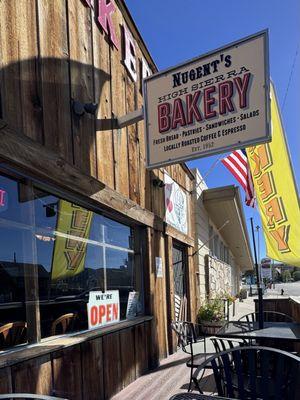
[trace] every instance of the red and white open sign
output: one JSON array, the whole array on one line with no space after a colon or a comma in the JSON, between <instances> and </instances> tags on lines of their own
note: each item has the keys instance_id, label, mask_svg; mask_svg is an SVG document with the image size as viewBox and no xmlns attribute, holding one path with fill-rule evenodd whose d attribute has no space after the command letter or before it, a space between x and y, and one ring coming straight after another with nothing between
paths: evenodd
<instances>
[{"instance_id":1,"label":"red and white open sign","mask_svg":"<svg viewBox=\"0 0 300 400\"><path fill-rule=\"evenodd\" d=\"M91 329L113 323L120 321L120 315L119 290L113 290L111 291L102 292L100 291L93 291L89 293L89 301L87 305L88 315L88 325L89 329Z\"/></svg>"}]
</instances>

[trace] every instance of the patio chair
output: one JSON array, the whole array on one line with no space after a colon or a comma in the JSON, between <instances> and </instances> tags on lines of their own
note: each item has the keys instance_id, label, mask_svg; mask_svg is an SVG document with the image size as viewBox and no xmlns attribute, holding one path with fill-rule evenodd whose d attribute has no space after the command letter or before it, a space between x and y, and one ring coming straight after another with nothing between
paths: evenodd
<instances>
[{"instance_id":1,"label":"patio chair","mask_svg":"<svg viewBox=\"0 0 300 400\"><path fill-rule=\"evenodd\" d=\"M292 323L296 322L288 315L280 312L272 311L264 311L263 316L264 322L275 322ZM293 343L285 342L287 343L280 342L280 345L277 340L273 340L269 339L261 340L263 339L256 341L256 343L263 346L279 348L286 351L290 352L294 352L294 347ZM238 320L240 322L245 322L245 328L252 328L251 323L258 321L259 317L259 312L254 312L249 314L245 315Z\"/></svg>"},{"instance_id":2,"label":"patio chair","mask_svg":"<svg viewBox=\"0 0 300 400\"><path fill-rule=\"evenodd\" d=\"M264 310L263 315L264 322L289 322L291 323L296 322L288 315L280 312L272 311L265 311ZM237 321L243 322L247 322L249 323L258 321L259 317L259 313L258 312L255 312L244 315Z\"/></svg>"},{"instance_id":3,"label":"patio chair","mask_svg":"<svg viewBox=\"0 0 300 400\"><path fill-rule=\"evenodd\" d=\"M188 360L186 364L190 369L190 379L188 391L191 391L192 379L194 369L198 367L205 360L205 356L201 351L199 344L202 343L204 344L204 354L206 354L206 340L205 336L199 337L196 332L196 325L190 322L182 321L172 321L171 326L172 330L176 333L178 341L178 345L186 354L190 355L190 359Z\"/></svg>"},{"instance_id":4,"label":"patio chair","mask_svg":"<svg viewBox=\"0 0 300 400\"><path fill-rule=\"evenodd\" d=\"M214 355L208 359L200 366L196 370L193 376L193 381L201 394L201 381L204 369L208 367L212 368L217 394L226 398L239 399L243 399L280 400L284 399L295 400L299 399L300 393L300 357L296 356L284 351L272 348L252 346L234 348Z\"/></svg>"},{"instance_id":5,"label":"patio chair","mask_svg":"<svg viewBox=\"0 0 300 400\"><path fill-rule=\"evenodd\" d=\"M249 345L248 341L245 339L240 339L220 338L213 338L215 337L211 338L210 339L214 346L215 350L216 353L220 353L220 352L232 349L237 347L241 347Z\"/></svg>"},{"instance_id":6,"label":"patio chair","mask_svg":"<svg viewBox=\"0 0 300 400\"><path fill-rule=\"evenodd\" d=\"M77 319L77 314L75 313L68 313L61 316L54 321L52 322L51 329L51 334L52 336L60 334L65 334L65 333L74 331L74 327Z\"/></svg>"},{"instance_id":7,"label":"patio chair","mask_svg":"<svg viewBox=\"0 0 300 400\"><path fill-rule=\"evenodd\" d=\"M12 393L8 394L2 394L0 395L0 399L10 400L19 399L26 399L47 400L67 400L69 399L55 397L46 395L42 395L25 393Z\"/></svg>"},{"instance_id":8,"label":"patio chair","mask_svg":"<svg viewBox=\"0 0 300 400\"><path fill-rule=\"evenodd\" d=\"M14 322L8 323L0 327L0 348L1 350L9 348L19 344L26 343L27 339L27 326L26 322L21 321L18 321Z\"/></svg>"}]
</instances>

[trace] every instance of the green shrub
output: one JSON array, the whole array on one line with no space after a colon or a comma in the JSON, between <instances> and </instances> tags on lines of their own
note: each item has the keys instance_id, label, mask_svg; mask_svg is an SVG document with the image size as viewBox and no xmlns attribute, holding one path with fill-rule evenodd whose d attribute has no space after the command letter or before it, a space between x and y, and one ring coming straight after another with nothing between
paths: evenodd
<instances>
[{"instance_id":1,"label":"green shrub","mask_svg":"<svg viewBox=\"0 0 300 400\"><path fill-rule=\"evenodd\" d=\"M198 312L198 317L200 321L208 321L212 322L223 321L224 319L224 305L223 300L219 298L214 298L216 299L211 299L201 306Z\"/></svg>"},{"instance_id":2,"label":"green shrub","mask_svg":"<svg viewBox=\"0 0 300 400\"><path fill-rule=\"evenodd\" d=\"M293 273L293 277L295 281L299 281L300 279L300 270L298 271L296 271Z\"/></svg>"},{"instance_id":3,"label":"green shrub","mask_svg":"<svg viewBox=\"0 0 300 400\"><path fill-rule=\"evenodd\" d=\"M285 282L289 282L291 279L291 275L290 271L283 271L282 274L282 281Z\"/></svg>"},{"instance_id":4,"label":"green shrub","mask_svg":"<svg viewBox=\"0 0 300 400\"><path fill-rule=\"evenodd\" d=\"M234 302L236 299L237 298L229 293L224 293L224 297L229 303L230 304L234 303Z\"/></svg>"}]
</instances>

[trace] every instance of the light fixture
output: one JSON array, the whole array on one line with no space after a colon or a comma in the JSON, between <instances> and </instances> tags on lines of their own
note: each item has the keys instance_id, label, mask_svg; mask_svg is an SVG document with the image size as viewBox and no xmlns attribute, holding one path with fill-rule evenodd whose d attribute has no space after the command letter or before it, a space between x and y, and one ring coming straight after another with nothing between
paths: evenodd
<instances>
[{"instance_id":1,"label":"light fixture","mask_svg":"<svg viewBox=\"0 0 300 400\"><path fill-rule=\"evenodd\" d=\"M81 103L81 102L76 100L72 100L72 107L73 111L76 115L80 117L84 115L86 113L90 114L95 115L98 107L98 103Z\"/></svg>"},{"instance_id":2,"label":"light fixture","mask_svg":"<svg viewBox=\"0 0 300 400\"><path fill-rule=\"evenodd\" d=\"M53 202L55 203L50 203L43 205L46 211L46 217L49 218L56 216L57 210L58 202Z\"/></svg>"},{"instance_id":3,"label":"light fixture","mask_svg":"<svg viewBox=\"0 0 300 400\"><path fill-rule=\"evenodd\" d=\"M165 183L160 179L158 178L156 178L152 180L152 183L154 187L158 187L161 188L165 187Z\"/></svg>"}]
</instances>

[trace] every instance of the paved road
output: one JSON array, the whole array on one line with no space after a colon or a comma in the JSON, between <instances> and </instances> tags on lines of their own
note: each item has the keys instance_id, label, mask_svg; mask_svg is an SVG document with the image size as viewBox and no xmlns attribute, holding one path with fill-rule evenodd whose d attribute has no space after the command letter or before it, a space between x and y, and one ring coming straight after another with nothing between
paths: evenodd
<instances>
[{"instance_id":1,"label":"paved road","mask_svg":"<svg viewBox=\"0 0 300 400\"><path fill-rule=\"evenodd\" d=\"M272 295L281 294L281 289L285 290L284 291L284 295L289 296L300 296L300 281L296 281L298 282L282 283L276 283L275 286L275 291L273 288L272 290L268 289L267 291L267 295Z\"/></svg>"}]
</instances>

